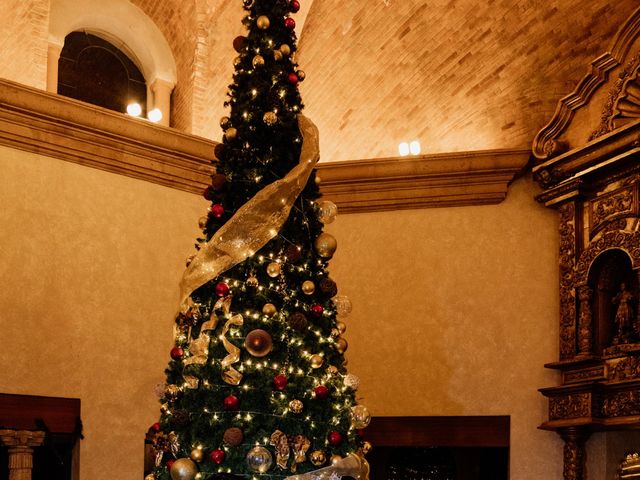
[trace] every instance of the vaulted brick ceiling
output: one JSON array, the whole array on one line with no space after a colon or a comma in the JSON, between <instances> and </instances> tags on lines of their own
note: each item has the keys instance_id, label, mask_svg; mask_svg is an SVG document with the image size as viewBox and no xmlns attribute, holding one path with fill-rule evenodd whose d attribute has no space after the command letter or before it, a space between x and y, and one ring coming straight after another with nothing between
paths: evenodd
<instances>
[{"instance_id":1,"label":"vaulted brick ceiling","mask_svg":"<svg viewBox=\"0 0 640 480\"><path fill-rule=\"evenodd\" d=\"M590 62L607 47L618 28L638 6L637 0L434 0L314 0L300 38L298 61L307 74L302 90L307 114L320 126L323 161L396 156L398 142L418 138L427 153L506 148L529 148L534 135L551 117L558 99L571 91L586 72ZM232 72L232 38L241 33L239 0L173 0L159 3L177 6L165 12L155 12L157 17L168 13L174 20L185 14L186 4L199 15L196 25L208 32L197 41L206 47L196 74L204 76L199 89L196 85L194 110L203 110L194 125L194 133L220 139L218 120L225 112L222 105ZM147 10L149 0L133 0Z\"/></svg>"}]
</instances>

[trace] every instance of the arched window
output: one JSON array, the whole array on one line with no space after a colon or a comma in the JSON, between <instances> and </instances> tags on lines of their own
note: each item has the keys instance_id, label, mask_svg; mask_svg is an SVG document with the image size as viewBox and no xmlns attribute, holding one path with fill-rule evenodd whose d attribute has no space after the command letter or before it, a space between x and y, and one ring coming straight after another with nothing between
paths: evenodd
<instances>
[{"instance_id":1,"label":"arched window","mask_svg":"<svg viewBox=\"0 0 640 480\"><path fill-rule=\"evenodd\" d=\"M136 103L140 105L142 109L141 115L145 115L146 107L147 87L141 71L127 55L115 46L100 37L84 32L75 31L67 35L60 56L58 68L58 81L57 92L62 95L120 112L125 113L129 104Z\"/></svg>"}]
</instances>

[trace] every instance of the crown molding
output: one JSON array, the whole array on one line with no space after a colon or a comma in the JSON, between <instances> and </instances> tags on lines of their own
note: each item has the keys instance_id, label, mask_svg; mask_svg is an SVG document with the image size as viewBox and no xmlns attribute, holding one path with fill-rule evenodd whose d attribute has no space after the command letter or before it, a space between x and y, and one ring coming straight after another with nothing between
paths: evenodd
<instances>
[{"instance_id":1,"label":"crown molding","mask_svg":"<svg viewBox=\"0 0 640 480\"><path fill-rule=\"evenodd\" d=\"M208 182L213 169L210 160L213 156L214 143L204 139L86 103L5 80L0 80L0 145L11 147L79 164L193 193L201 193Z\"/></svg>"},{"instance_id":2,"label":"crown molding","mask_svg":"<svg viewBox=\"0 0 640 480\"><path fill-rule=\"evenodd\" d=\"M210 180L215 142L127 116L122 114L5 80L0 80L0 145L27 151L197 194L202 192ZM343 213L469 205L497 204L505 199L510 182L527 164L530 154L529 150L492 150L396 158L320 163L318 167L322 193L336 203Z\"/></svg>"}]
</instances>

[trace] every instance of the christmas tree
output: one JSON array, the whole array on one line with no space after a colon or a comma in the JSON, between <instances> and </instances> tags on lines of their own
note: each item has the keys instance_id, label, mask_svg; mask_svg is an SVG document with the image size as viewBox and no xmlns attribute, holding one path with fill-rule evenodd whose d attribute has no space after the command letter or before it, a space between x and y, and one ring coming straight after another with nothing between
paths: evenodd
<instances>
[{"instance_id":1,"label":"christmas tree","mask_svg":"<svg viewBox=\"0 0 640 480\"><path fill-rule=\"evenodd\" d=\"M368 465L363 456L369 445L360 438L371 417L365 407L356 403L357 377L346 372L344 353L346 349L344 318L352 309L348 298L337 294L337 285L328 275L328 263L336 249L336 240L322 228L335 219L336 207L331 201L321 201L314 167L318 159L318 133L313 124L299 113L303 107L297 86L305 77L295 62L296 43L294 14L301 7L297 0L242 0L246 13L243 22L249 33L234 40L235 70L228 94L229 116L222 119L223 141L216 149L216 172L204 196L212 202L207 215L199 220L203 231L181 283L181 303L175 326L175 340L161 402L161 420L152 427L157 469L148 477L159 480L181 480L227 478L281 479L336 479L345 476L368 479Z\"/></svg>"}]
</instances>

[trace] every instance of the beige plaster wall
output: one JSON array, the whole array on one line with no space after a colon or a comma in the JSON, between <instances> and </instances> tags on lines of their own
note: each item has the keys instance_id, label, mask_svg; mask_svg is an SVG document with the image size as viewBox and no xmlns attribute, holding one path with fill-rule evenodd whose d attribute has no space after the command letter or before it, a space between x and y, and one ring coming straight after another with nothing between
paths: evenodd
<instances>
[{"instance_id":1,"label":"beige plaster wall","mask_svg":"<svg viewBox=\"0 0 640 480\"><path fill-rule=\"evenodd\" d=\"M179 278L197 232L196 223L206 204L192 195L44 157L0 147L0 285L0 320L4 348L0 349L0 392L80 397L86 438L81 446L81 480L102 478L107 471L124 480L141 478L143 434L159 412L153 389L166 366ZM350 369L362 378L361 396L374 415L512 415L511 479L561 478L561 446L555 435L535 429L545 419L546 405L535 389L558 382L542 365L557 358L556 217L533 201L534 190L530 179L516 181L503 205L345 215L329 227L340 243L331 270L342 292L351 296L356 309L348 321Z\"/></svg>"},{"instance_id":2,"label":"beige plaster wall","mask_svg":"<svg viewBox=\"0 0 640 480\"><path fill-rule=\"evenodd\" d=\"M555 434L536 430L546 418L546 402L536 389L558 383L554 373L544 370L543 364L557 359L558 309L556 215L533 201L534 188L530 179L520 179L512 185L506 202L496 206L433 209L339 216L329 230L338 238L338 247L331 270L342 292L352 299L355 311L347 321L347 331L349 368L361 378L360 397L374 415L511 415L511 480L562 478L562 446Z\"/></svg>"},{"instance_id":3,"label":"beige plaster wall","mask_svg":"<svg viewBox=\"0 0 640 480\"><path fill-rule=\"evenodd\" d=\"M189 194L61 161L0 147L0 327L3 347L0 351L0 392L81 398L85 439L81 444L81 480L98 479L138 480L142 478L144 433L160 412L153 386L162 380L171 345L173 316L177 303L177 285L197 232L197 219L206 207L204 200Z\"/></svg>"}]
</instances>

